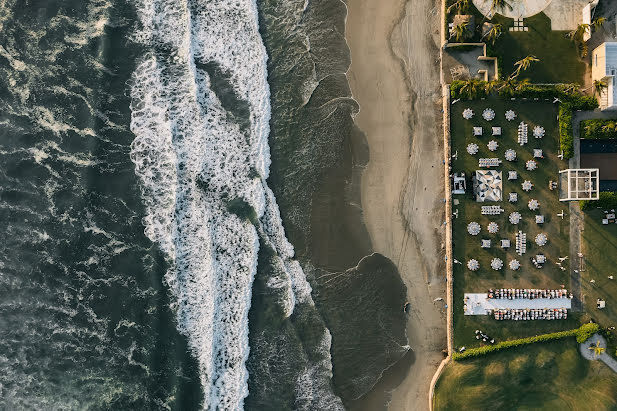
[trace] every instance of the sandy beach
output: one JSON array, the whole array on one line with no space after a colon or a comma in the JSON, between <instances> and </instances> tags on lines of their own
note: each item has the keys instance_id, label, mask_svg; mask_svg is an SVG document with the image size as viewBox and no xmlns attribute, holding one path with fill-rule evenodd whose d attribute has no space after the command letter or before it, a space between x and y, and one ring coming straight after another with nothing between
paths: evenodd
<instances>
[{"instance_id":1,"label":"sandy beach","mask_svg":"<svg viewBox=\"0 0 617 411\"><path fill-rule=\"evenodd\" d=\"M347 75L355 98L362 107L354 122L365 133L369 148L369 161L362 177L361 189L364 218L374 250L388 257L396 264L407 287L410 310L407 331L410 344L416 358L401 383L392 393L389 410L428 410L428 394L431 378L443 358L442 350L446 348L446 319L444 303L433 299L445 296L444 232L443 142L439 65L440 0L347 0L348 12L346 35L353 62Z\"/></svg>"}]
</instances>

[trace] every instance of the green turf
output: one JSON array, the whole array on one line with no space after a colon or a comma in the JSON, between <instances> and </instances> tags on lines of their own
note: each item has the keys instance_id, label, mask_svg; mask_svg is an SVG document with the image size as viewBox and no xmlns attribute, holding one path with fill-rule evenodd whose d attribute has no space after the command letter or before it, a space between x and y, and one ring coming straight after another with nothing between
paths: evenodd
<instances>
[{"instance_id":1,"label":"green turf","mask_svg":"<svg viewBox=\"0 0 617 411\"><path fill-rule=\"evenodd\" d=\"M504 201L497 203L488 202L483 205L499 205L507 211L499 216L482 216L480 212L481 203L475 202L471 196L472 187L468 186L468 194L452 196L461 203L452 207L459 212L458 218L453 219L453 256L464 265L454 264L454 343L456 347L477 345L474 330L479 328L499 340L523 337L575 328L579 325L579 317L571 313L568 320L552 321L497 321L487 316L463 316L463 293L468 292L484 292L490 288L512 287L525 288L558 288L563 284L569 286L569 271L561 271L555 263L558 257L569 255L569 218L561 219L555 215L563 209L567 210L567 205L558 201L558 192L549 190L549 180L557 181L559 169L567 168L567 164L556 157L558 147L557 106L547 101L506 100L494 98L484 100L459 102L451 107L451 130L452 152L458 152L458 158L452 161L452 172L465 172L469 178L478 167L478 157L498 157L504 161L497 169L503 172L503 191ZM519 257L515 251L515 233L520 229L527 233L527 253ZM522 147L517 142L517 126L523 120L529 124L529 143ZM538 160L538 170L530 171L525 170L525 162L533 157L533 148L543 148L545 158ZM490 129L493 125L502 127L502 136L493 138L500 144L495 154L489 151L486 144L492 138ZM545 216L546 222L540 227L535 222L536 212L528 210L527 203L533 197L540 202L539 212ZM547 256L548 262L542 269L535 268L530 259L540 252ZM478 221L482 227L481 234L474 237L467 233L467 224L471 221ZM496 119L488 123L480 116L485 107L492 107L496 113ZM536 124L546 128L546 136L542 139L534 139L530 131ZM549 243L543 247L535 246L534 239L539 232L547 233ZM490 261L494 256L504 260L504 268L498 272L490 269ZM516 227L508 222L508 216L513 211L521 212L523 219ZM504 160L504 151L512 147L517 153L518 161L512 163ZM466 261L475 257L480 263L480 270L474 273L466 268ZM479 144L480 152L473 157L466 152L466 145L471 142ZM497 222L501 230L495 235L488 234L486 227L491 220ZM506 264L514 257L521 262L521 270L511 271ZM470 121L462 119L462 111L468 107L474 110L476 116ZM531 180L535 187L527 194L521 188L521 182L526 179ZM504 119L506 109L513 109L518 115L515 121L509 122ZM472 136L472 126L483 126L485 135L479 138ZM492 248L487 250L479 248L482 237L493 240ZM519 193L519 202L514 204L507 202L507 194L512 191ZM517 170L520 179L512 182L507 180L507 170ZM500 248L499 241L503 237L511 240L511 248L506 251Z\"/></svg>"},{"instance_id":2,"label":"green turf","mask_svg":"<svg viewBox=\"0 0 617 411\"><path fill-rule=\"evenodd\" d=\"M581 234L582 250L585 260L585 270L581 272L581 281L585 312L595 321L605 327L617 326L617 224L602 225L601 221L604 216L603 210L594 209L584 213L584 229ZM598 298L606 301L606 308L597 310L596 302ZM617 341L617 333L613 331L613 342ZM614 280L607 279L610 275L614 276ZM595 284L589 281L595 279ZM610 354L615 354L613 349Z\"/></svg>"},{"instance_id":3,"label":"green turf","mask_svg":"<svg viewBox=\"0 0 617 411\"><path fill-rule=\"evenodd\" d=\"M513 32L505 31L496 42L494 49L496 53L503 58L503 70L502 77L510 75L515 69L514 63L529 55L533 55L541 60L535 63L526 71L521 74L519 78L529 78L532 83L575 83L584 84L585 64L579 57L575 44L566 37L567 31L552 31L549 18L543 12L532 17L524 19L524 24L530 28L528 32ZM497 15L493 20L502 23L505 28L513 26L513 20Z\"/></svg>"},{"instance_id":4,"label":"green turf","mask_svg":"<svg viewBox=\"0 0 617 411\"><path fill-rule=\"evenodd\" d=\"M447 366L437 384L434 401L434 409L440 411L457 410L617 410L617 375L602 363L587 361L579 354L575 338L513 349L496 355L458 362L452 362Z\"/></svg>"}]
</instances>

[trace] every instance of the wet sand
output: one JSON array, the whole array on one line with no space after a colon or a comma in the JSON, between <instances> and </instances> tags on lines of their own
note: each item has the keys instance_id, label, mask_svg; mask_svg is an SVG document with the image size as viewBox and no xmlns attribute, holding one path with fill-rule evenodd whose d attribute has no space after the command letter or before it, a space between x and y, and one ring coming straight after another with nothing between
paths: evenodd
<instances>
[{"instance_id":1,"label":"wet sand","mask_svg":"<svg viewBox=\"0 0 617 411\"><path fill-rule=\"evenodd\" d=\"M360 104L360 112L355 119L357 126L365 133L369 148L369 161L362 176L361 195L364 220L375 251L388 257L396 264L407 287L410 306L407 328L408 337L415 356L412 366L400 371L401 384L391 393L390 410L427 410L430 380L443 358L442 350L446 348L446 318L444 302L433 302L436 297L445 297L444 231L443 148L439 62L440 0L347 0L348 12L346 35L352 59L348 77L354 97Z\"/></svg>"}]
</instances>

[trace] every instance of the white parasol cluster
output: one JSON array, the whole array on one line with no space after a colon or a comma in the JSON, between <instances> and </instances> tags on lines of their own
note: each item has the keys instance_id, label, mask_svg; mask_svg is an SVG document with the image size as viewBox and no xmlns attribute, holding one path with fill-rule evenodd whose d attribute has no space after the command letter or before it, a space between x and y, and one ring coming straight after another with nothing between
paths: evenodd
<instances>
[{"instance_id":1,"label":"white parasol cluster","mask_svg":"<svg viewBox=\"0 0 617 411\"><path fill-rule=\"evenodd\" d=\"M467 262L467 266L469 270L473 271L477 271L479 268L479 263L476 259L472 259Z\"/></svg>"},{"instance_id":2,"label":"white parasol cluster","mask_svg":"<svg viewBox=\"0 0 617 411\"><path fill-rule=\"evenodd\" d=\"M473 155L477 154L479 150L479 146L478 145L474 143L470 143L467 147L467 152L472 155Z\"/></svg>"},{"instance_id":3,"label":"white parasol cluster","mask_svg":"<svg viewBox=\"0 0 617 411\"><path fill-rule=\"evenodd\" d=\"M537 163L533 160L528 160L526 163L526 169L530 171L535 170L537 167Z\"/></svg>"},{"instance_id":4,"label":"white parasol cluster","mask_svg":"<svg viewBox=\"0 0 617 411\"><path fill-rule=\"evenodd\" d=\"M514 270L518 270L520 267L520 262L518 260L514 259L510 261L509 264L510 269Z\"/></svg>"},{"instance_id":5,"label":"white parasol cluster","mask_svg":"<svg viewBox=\"0 0 617 411\"><path fill-rule=\"evenodd\" d=\"M505 113L505 117L508 121L512 121L517 117L516 113L512 110L507 110Z\"/></svg>"},{"instance_id":6,"label":"white parasol cluster","mask_svg":"<svg viewBox=\"0 0 617 411\"><path fill-rule=\"evenodd\" d=\"M538 246L543 246L547 244L548 239L546 234L542 233L541 233L537 235L536 234L535 241Z\"/></svg>"},{"instance_id":7,"label":"white parasol cluster","mask_svg":"<svg viewBox=\"0 0 617 411\"><path fill-rule=\"evenodd\" d=\"M543 137L545 134L545 130L543 127L539 126L535 126L533 130L533 136L538 139Z\"/></svg>"},{"instance_id":8,"label":"white parasol cluster","mask_svg":"<svg viewBox=\"0 0 617 411\"><path fill-rule=\"evenodd\" d=\"M519 223L521 219L521 215L520 213L515 211L516 212L512 212L509 216L509 220L511 224L517 224Z\"/></svg>"},{"instance_id":9,"label":"white parasol cluster","mask_svg":"<svg viewBox=\"0 0 617 411\"><path fill-rule=\"evenodd\" d=\"M497 223L495 222L490 222L487 227L488 232L492 234L495 234L499 231L499 227Z\"/></svg>"},{"instance_id":10,"label":"white parasol cluster","mask_svg":"<svg viewBox=\"0 0 617 411\"><path fill-rule=\"evenodd\" d=\"M517 156L516 151L512 149L508 149L505 153L505 159L508 161L515 161Z\"/></svg>"},{"instance_id":11,"label":"white parasol cluster","mask_svg":"<svg viewBox=\"0 0 617 411\"><path fill-rule=\"evenodd\" d=\"M493 140L492 140L488 142L487 146L490 151L496 151L498 147L498 145L497 141Z\"/></svg>"},{"instance_id":12,"label":"white parasol cluster","mask_svg":"<svg viewBox=\"0 0 617 411\"><path fill-rule=\"evenodd\" d=\"M531 181L527 180L525 180L522 184L522 189L527 192L528 192L532 189L533 185Z\"/></svg>"},{"instance_id":13,"label":"white parasol cluster","mask_svg":"<svg viewBox=\"0 0 617 411\"><path fill-rule=\"evenodd\" d=\"M464 119L468 120L472 118L474 114L473 110L469 108L465 108L467 109L464 109L462 115Z\"/></svg>"},{"instance_id":14,"label":"white parasol cluster","mask_svg":"<svg viewBox=\"0 0 617 411\"><path fill-rule=\"evenodd\" d=\"M493 258L491 261L491 266L493 270L500 270L503 266L503 262L501 259L497 258Z\"/></svg>"},{"instance_id":15,"label":"white parasol cluster","mask_svg":"<svg viewBox=\"0 0 617 411\"><path fill-rule=\"evenodd\" d=\"M530 199L528 203L528 208L531 210L537 210L539 207L539 202L535 199Z\"/></svg>"},{"instance_id":16,"label":"white parasol cluster","mask_svg":"<svg viewBox=\"0 0 617 411\"><path fill-rule=\"evenodd\" d=\"M490 108L485 108L482 114L482 115L485 120L490 121L494 119L495 118L495 114L494 110Z\"/></svg>"},{"instance_id":17,"label":"white parasol cluster","mask_svg":"<svg viewBox=\"0 0 617 411\"><path fill-rule=\"evenodd\" d=\"M480 224L476 222L470 222L467 227L468 233L475 236L479 234L481 230Z\"/></svg>"}]
</instances>

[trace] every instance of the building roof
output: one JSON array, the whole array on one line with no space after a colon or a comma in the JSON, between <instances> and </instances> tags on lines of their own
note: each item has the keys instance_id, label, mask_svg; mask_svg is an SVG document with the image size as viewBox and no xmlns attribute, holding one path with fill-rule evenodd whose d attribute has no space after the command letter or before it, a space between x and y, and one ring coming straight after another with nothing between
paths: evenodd
<instances>
[{"instance_id":1,"label":"building roof","mask_svg":"<svg viewBox=\"0 0 617 411\"><path fill-rule=\"evenodd\" d=\"M617 180L617 153L582 153L580 157L580 164L581 168L598 168L600 171L601 180Z\"/></svg>"},{"instance_id":2,"label":"building roof","mask_svg":"<svg viewBox=\"0 0 617 411\"><path fill-rule=\"evenodd\" d=\"M609 107L617 105L617 88L615 85L615 75L617 75L617 42L605 42L592 51L592 80L605 80L608 87L606 93L602 93L601 100L601 107Z\"/></svg>"}]
</instances>

